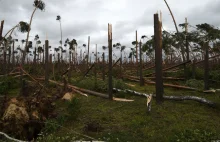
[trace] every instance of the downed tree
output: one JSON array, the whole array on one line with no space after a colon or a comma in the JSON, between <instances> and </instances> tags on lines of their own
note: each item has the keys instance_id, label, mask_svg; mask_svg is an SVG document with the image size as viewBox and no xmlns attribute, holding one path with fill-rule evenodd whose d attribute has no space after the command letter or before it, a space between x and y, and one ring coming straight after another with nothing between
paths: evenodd
<instances>
[{"instance_id":1,"label":"downed tree","mask_svg":"<svg viewBox=\"0 0 220 142\"><path fill-rule=\"evenodd\" d=\"M195 96L163 96L164 99L169 100L181 101L188 100L196 101L197 102L208 105L208 106L215 107L216 104L214 102L204 99L206 98L202 98ZM150 95L143 93L137 92L133 90L127 90L129 89L124 90L116 89L118 88L113 88L113 91L118 92L122 92L129 93L140 96L149 97ZM153 95L153 97L156 97L156 95Z\"/></svg>"},{"instance_id":2,"label":"downed tree","mask_svg":"<svg viewBox=\"0 0 220 142\"><path fill-rule=\"evenodd\" d=\"M167 71L178 67L186 64L191 63L191 60L184 62L177 65L172 66L164 69L161 71ZM151 73L144 76L150 76L155 74L155 72Z\"/></svg>"},{"instance_id":3,"label":"downed tree","mask_svg":"<svg viewBox=\"0 0 220 142\"><path fill-rule=\"evenodd\" d=\"M184 78L180 78L168 77L163 77L164 80L186 80ZM155 77L146 77L146 79L151 79L155 80Z\"/></svg>"},{"instance_id":4,"label":"downed tree","mask_svg":"<svg viewBox=\"0 0 220 142\"><path fill-rule=\"evenodd\" d=\"M77 89L78 92L82 92L90 94L96 96L108 99L109 98L108 95L101 93L85 89L80 88L72 85L68 85L69 88L71 88L76 91ZM135 100L130 100L121 98L117 98L113 97L113 100L117 101L126 102L131 102ZM63 83L60 83L56 81L50 80L49 81L49 82L62 86L63 86ZM83 94L81 93L80 93L81 95ZM84 94L83 96L85 96Z\"/></svg>"},{"instance_id":5,"label":"downed tree","mask_svg":"<svg viewBox=\"0 0 220 142\"><path fill-rule=\"evenodd\" d=\"M165 87L169 87L181 89L185 89L189 90L198 91L198 89L189 87L187 86L183 86L170 84L164 83L163 86ZM126 76L126 79L137 82L139 82L139 78L132 76ZM155 83L155 82L147 80L145 80L146 85L147 84L154 85Z\"/></svg>"}]
</instances>

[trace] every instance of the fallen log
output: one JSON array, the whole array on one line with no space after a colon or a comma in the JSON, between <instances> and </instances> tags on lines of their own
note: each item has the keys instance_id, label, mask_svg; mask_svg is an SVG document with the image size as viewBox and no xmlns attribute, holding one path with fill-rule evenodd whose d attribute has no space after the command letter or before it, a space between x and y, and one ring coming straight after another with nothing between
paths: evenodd
<instances>
[{"instance_id":1,"label":"fallen log","mask_svg":"<svg viewBox=\"0 0 220 142\"><path fill-rule=\"evenodd\" d=\"M184 78L180 78L168 77L163 77L164 80L186 80ZM155 77L147 77L144 79L155 79Z\"/></svg>"},{"instance_id":2,"label":"fallen log","mask_svg":"<svg viewBox=\"0 0 220 142\"><path fill-rule=\"evenodd\" d=\"M216 55L208 58L210 59L215 58L219 56L220 56L220 54ZM206 60L202 60L197 62L194 64L198 64L205 61Z\"/></svg>"},{"instance_id":3,"label":"fallen log","mask_svg":"<svg viewBox=\"0 0 220 142\"><path fill-rule=\"evenodd\" d=\"M16 73L13 73L5 74L9 76L12 75L16 75L21 73L19 72L14 72ZM4 77L5 75L0 75L0 77Z\"/></svg>"},{"instance_id":4,"label":"fallen log","mask_svg":"<svg viewBox=\"0 0 220 142\"><path fill-rule=\"evenodd\" d=\"M209 106L214 107L215 105L215 103L211 101L204 99L206 98L202 98L195 96L163 96L164 99L169 100L181 101L188 100L196 101L197 102L208 105ZM150 95L143 93L137 92L133 90L127 90L129 89L124 90L116 89L118 88L113 88L113 91L118 92L122 92L129 93L140 96L149 97ZM156 95L153 95L153 97L156 97Z\"/></svg>"},{"instance_id":5,"label":"fallen log","mask_svg":"<svg viewBox=\"0 0 220 142\"><path fill-rule=\"evenodd\" d=\"M163 86L165 87L169 87L181 89L185 89L189 90L198 91L198 89L189 87L187 86L183 86L170 84L164 83ZM132 78L128 77L126 78L132 81L139 82L139 78L131 77ZM152 85L157 84L155 82L151 81L149 81L145 80L146 85L147 84L151 84Z\"/></svg>"},{"instance_id":6,"label":"fallen log","mask_svg":"<svg viewBox=\"0 0 220 142\"><path fill-rule=\"evenodd\" d=\"M89 90L80 88L77 87L72 85L68 85L68 87L72 88L79 91L90 94L96 96L98 96L104 98L108 98L108 95L104 94ZM63 83L60 83L56 81L50 80L49 81L49 82L62 86L63 86Z\"/></svg>"},{"instance_id":7,"label":"fallen log","mask_svg":"<svg viewBox=\"0 0 220 142\"><path fill-rule=\"evenodd\" d=\"M163 95L164 99L169 100L174 100L179 101L190 100L205 104L213 107L215 106L215 103L211 101L204 99L206 98L202 98L195 96L164 96Z\"/></svg>"},{"instance_id":8,"label":"fallen log","mask_svg":"<svg viewBox=\"0 0 220 142\"><path fill-rule=\"evenodd\" d=\"M142 70L149 70L155 68L155 65L152 66L145 69Z\"/></svg>"},{"instance_id":9,"label":"fallen log","mask_svg":"<svg viewBox=\"0 0 220 142\"><path fill-rule=\"evenodd\" d=\"M67 86L73 89L78 90L78 91L90 94L96 96L108 99L109 98L108 95L93 91L85 89L80 88L72 85L69 85ZM135 100L130 100L122 98L119 98L113 97L113 100L118 101L127 102L131 102ZM52 80L49 80L49 82L62 86L63 86L63 84Z\"/></svg>"},{"instance_id":10,"label":"fallen log","mask_svg":"<svg viewBox=\"0 0 220 142\"><path fill-rule=\"evenodd\" d=\"M179 65L174 65L174 66L163 69L162 71L165 71L173 69L182 65L184 65L192 62L191 61L190 59L189 61L187 61L183 63L177 64ZM155 72L151 73L144 76L150 76L155 74Z\"/></svg>"}]
</instances>

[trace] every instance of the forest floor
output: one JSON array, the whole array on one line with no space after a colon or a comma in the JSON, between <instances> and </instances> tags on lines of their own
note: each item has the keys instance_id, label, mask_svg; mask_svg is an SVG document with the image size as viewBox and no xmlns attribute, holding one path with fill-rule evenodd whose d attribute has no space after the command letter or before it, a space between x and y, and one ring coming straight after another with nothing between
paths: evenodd
<instances>
[{"instance_id":1,"label":"forest floor","mask_svg":"<svg viewBox=\"0 0 220 142\"><path fill-rule=\"evenodd\" d=\"M148 141L152 142L169 141L205 141L220 140L220 108L212 108L206 105L193 101L170 101L165 100L163 104L157 106L155 99L153 99L151 112L147 112L146 99L145 97L135 96L131 94L122 93L118 93L114 96L134 100L133 102L117 102L89 95L88 97L77 94L75 96L80 106L76 119L69 119L63 122L59 128L52 132L45 134L38 139L40 141L59 141L82 140L90 140L93 138L95 140L115 142L119 141L126 142L128 141L133 142L141 142ZM171 96L197 96L205 98L211 101L220 103L220 93L205 94L201 92L176 89L165 88L164 95ZM130 84L128 88L139 92L148 93L155 92L155 87L151 85L145 85L144 87L140 87L137 83L129 82L125 82ZM57 112L64 113L67 111L65 103L59 99L56 103Z\"/></svg>"}]
</instances>

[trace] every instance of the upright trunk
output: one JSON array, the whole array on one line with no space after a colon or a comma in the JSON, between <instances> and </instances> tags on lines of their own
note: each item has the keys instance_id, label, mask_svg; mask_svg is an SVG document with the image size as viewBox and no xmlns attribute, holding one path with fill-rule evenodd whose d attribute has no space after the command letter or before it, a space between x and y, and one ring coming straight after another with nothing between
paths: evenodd
<instances>
[{"instance_id":1,"label":"upright trunk","mask_svg":"<svg viewBox=\"0 0 220 142\"><path fill-rule=\"evenodd\" d=\"M102 68L102 77L104 81L105 79L105 53L103 51L103 55Z\"/></svg>"},{"instance_id":2,"label":"upright trunk","mask_svg":"<svg viewBox=\"0 0 220 142\"><path fill-rule=\"evenodd\" d=\"M34 66L36 63L36 48L35 46L34 55Z\"/></svg>"},{"instance_id":3,"label":"upright trunk","mask_svg":"<svg viewBox=\"0 0 220 142\"><path fill-rule=\"evenodd\" d=\"M112 25L110 24L108 24L108 40L109 54L109 62L108 66L109 64L108 70L109 68L108 81L108 89L109 99L112 100L113 100L113 92L112 88L113 90L112 79Z\"/></svg>"},{"instance_id":4,"label":"upright trunk","mask_svg":"<svg viewBox=\"0 0 220 142\"><path fill-rule=\"evenodd\" d=\"M22 59L22 65L24 65L26 54L26 53L28 46L27 47L28 44L29 36L31 28L31 26L34 14L36 12L37 8L36 6L31 16L31 20L30 18L28 33L27 34L25 47ZM21 77L22 77L22 76L21 75Z\"/></svg>"},{"instance_id":5,"label":"upright trunk","mask_svg":"<svg viewBox=\"0 0 220 142\"><path fill-rule=\"evenodd\" d=\"M11 65L11 46L9 46L9 50L8 59L8 72L9 72Z\"/></svg>"},{"instance_id":6,"label":"upright trunk","mask_svg":"<svg viewBox=\"0 0 220 142\"><path fill-rule=\"evenodd\" d=\"M122 75L122 50L120 53L120 78L124 77Z\"/></svg>"},{"instance_id":7,"label":"upright trunk","mask_svg":"<svg viewBox=\"0 0 220 142\"><path fill-rule=\"evenodd\" d=\"M49 56L49 42L47 39L45 42L45 51L44 49L45 53L45 85L48 86L49 80L49 66L48 62Z\"/></svg>"},{"instance_id":8,"label":"upright trunk","mask_svg":"<svg viewBox=\"0 0 220 142\"><path fill-rule=\"evenodd\" d=\"M14 68L15 64L15 60L14 51L15 41L13 39L12 52L12 68Z\"/></svg>"},{"instance_id":9,"label":"upright trunk","mask_svg":"<svg viewBox=\"0 0 220 142\"><path fill-rule=\"evenodd\" d=\"M43 60L42 62L44 65L45 61L45 46L47 45L43 45L43 53L42 51L43 55Z\"/></svg>"},{"instance_id":10,"label":"upright trunk","mask_svg":"<svg viewBox=\"0 0 220 142\"><path fill-rule=\"evenodd\" d=\"M188 25L187 18L185 18L185 26L186 38L185 36L186 40L186 47L187 57L187 61L189 61L189 55L190 57L189 52L189 48L188 37L187 33L188 35Z\"/></svg>"},{"instance_id":11,"label":"upright trunk","mask_svg":"<svg viewBox=\"0 0 220 142\"><path fill-rule=\"evenodd\" d=\"M136 31L136 65L138 65L138 43L137 30ZM137 68L137 70L138 70L138 69Z\"/></svg>"},{"instance_id":12,"label":"upright trunk","mask_svg":"<svg viewBox=\"0 0 220 142\"><path fill-rule=\"evenodd\" d=\"M68 83L72 82L71 81L71 73L72 69L71 62L71 52L69 52L69 65L68 78Z\"/></svg>"},{"instance_id":13,"label":"upright trunk","mask_svg":"<svg viewBox=\"0 0 220 142\"><path fill-rule=\"evenodd\" d=\"M206 42L204 46L206 47L204 47L205 49L205 56L204 54L205 58L204 67L205 68L204 77L204 90L209 90L209 53L208 42Z\"/></svg>"},{"instance_id":14,"label":"upright trunk","mask_svg":"<svg viewBox=\"0 0 220 142\"><path fill-rule=\"evenodd\" d=\"M90 41L90 35L88 38L88 48L87 61L87 66L88 68L89 60L89 53Z\"/></svg>"},{"instance_id":15,"label":"upright trunk","mask_svg":"<svg viewBox=\"0 0 220 142\"><path fill-rule=\"evenodd\" d=\"M156 100L158 104L162 103L163 101L163 92L164 94L163 86L162 69L162 31L161 29L162 23L159 19L158 14L154 14L154 34L155 50L155 65L156 81Z\"/></svg>"},{"instance_id":16,"label":"upright trunk","mask_svg":"<svg viewBox=\"0 0 220 142\"><path fill-rule=\"evenodd\" d=\"M2 40L2 36L4 24L4 20L1 21L0 34L0 42Z\"/></svg>"},{"instance_id":17,"label":"upright trunk","mask_svg":"<svg viewBox=\"0 0 220 142\"><path fill-rule=\"evenodd\" d=\"M140 40L139 46L139 50L140 54L139 52L140 62L139 66L140 78L140 86L143 86L144 84L144 80L142 72L143 65L142 62L142 48L141 50L142 44Z\"/></svg>"}]
</instances>

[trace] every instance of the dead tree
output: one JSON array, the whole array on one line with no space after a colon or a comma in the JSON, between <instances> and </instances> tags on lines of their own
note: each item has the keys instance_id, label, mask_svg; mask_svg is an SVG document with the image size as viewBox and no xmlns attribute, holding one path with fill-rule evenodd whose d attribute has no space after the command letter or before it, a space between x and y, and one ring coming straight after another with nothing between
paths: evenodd
<instances>
[{"instance_id":1,"label":"dead tree","mask_svg":"<svg viewBox=\"0 0 220 142\"><path fill-rule=\"evenodd\" d=\"M108 81L108 91L109 99L112 100L113 100L113 92L112 87L113 89L112 80L112 25L110 24L108 24L108 40L109 54L109 62L108 66L109 64L108 70L109 68Z\"/></svg>"},{"instance_id":2,"label":"dead tree","mask_svg":"<svg viewBox=\"0 0 220 142\"><path fill-rule=\"evenodd\" d=\"M49 56L49 42L47 39L45 42L45 85L48 86L49 80L49 66L48 62Z\"/></svg>"},{"instance_id":3,"label":"dead tree","mask_svg":"<svg viewBox=\"0 0 220 142\"><path fill-rule=\"evenodd\" d=\"M156 99L157 103L162 103L163 101L163 94L164 92L163 87L162 70L162 31L161 29L162 23L159 19L159 18L158 14L154 14L154 35L155 51L155 65L156 69L155 67L156 79Z\"/></svg>"},{"instance_id":4,"label":"dead tree","mask_svg":"<svg viewBox=\"0 0 220 142\"><path fill-rule=\"evenodd\" d=\"M206 42L204 46L205 50L205 56L204 69L205 67L204 76L204 90L209 90L209 50L208 52L209 48L208 50L209 46L208 48L208 42Z\"/></svg>"},{"instance_id":5,"label":"dead tree","mask_svg":"<svg viewBox=\"0 0 220 142\"><path fill-rule=\"evenodd\" d=\"M141 40L139 44L139 48L140 54L139 52L140 57L140 61L139 68L140 72L139 70L140 74L140 86L143 86L144 84L144 80L142 70L143 67L142 62L142 48L141 50L142 45Z\"/></svg>"},{"instance_id":6,"label":"dead tree","mask_svg":"<svg viewBox=\"0 0 220 142\"><path fill-rule=\"evenodd\" d=\"M105 79L105 53L103 51L103 56L102 69L102 77L104 81Z\"/></svg>"}]
</instances>

